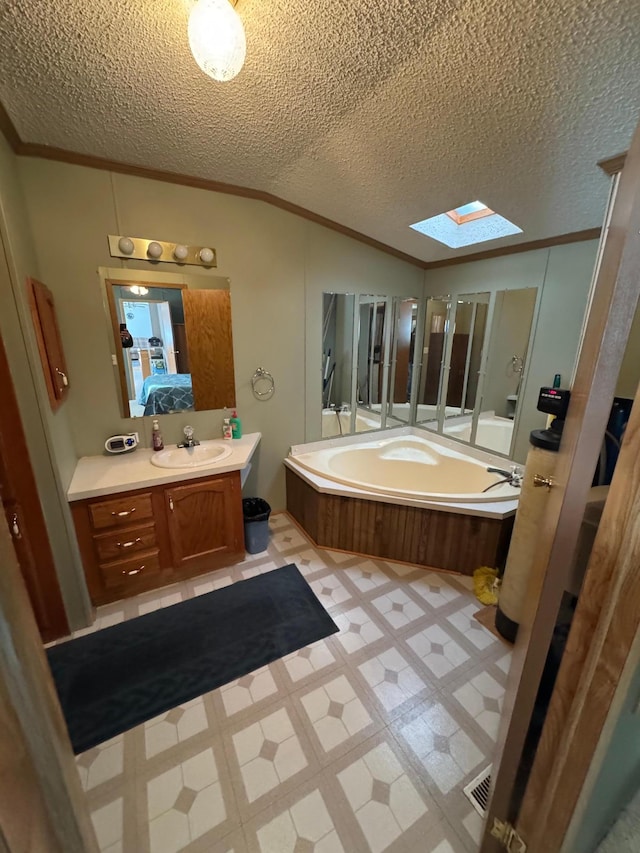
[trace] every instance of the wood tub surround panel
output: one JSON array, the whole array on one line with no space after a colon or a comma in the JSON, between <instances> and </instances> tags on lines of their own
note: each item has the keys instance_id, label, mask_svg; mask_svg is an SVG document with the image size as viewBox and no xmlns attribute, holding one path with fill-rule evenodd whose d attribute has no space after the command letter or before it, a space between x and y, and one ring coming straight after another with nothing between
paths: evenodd
<instances>
[{"instance_id":1,"label":"wood tub surround panel","mask_svg":"<svg viewBox=\"0 0 640 853\"><path fill-rule=\"evenodd\" d=\"M452 512L378 502L374 500L337 496L318 492L290 469L286 469L287 510L318 546L348 551L471 575L480 566L500 567L505 562L514 518L497 519L480 517Z\"/></svg>"},{"instance_id":2,"label":"wood tub surround panel","mask_svg":"<svg viewBox=\"0 0 640 853\"><path fill-rule=\"evenodd\" d=\"M245 556L240 477L239 470L189 481L167 484L72 502L71 507L90 596L94 605L100 605L173 583L197 574L214 570L241 561Z\"/></svg>"}]
</instances>

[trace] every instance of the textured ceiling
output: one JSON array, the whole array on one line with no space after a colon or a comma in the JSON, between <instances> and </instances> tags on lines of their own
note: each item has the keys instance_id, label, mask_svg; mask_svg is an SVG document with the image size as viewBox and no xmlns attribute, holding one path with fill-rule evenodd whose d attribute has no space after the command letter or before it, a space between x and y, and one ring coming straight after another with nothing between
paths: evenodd
<instances>
[{"instance_id":1,"label":"textured ceiling","mask_svg":"<svg viewBox=\"0 0 640 853\"><path fill-rule=\"evenodd\" d=\"M266 191L364 233L422 260L431 261L590 228L601 224L608 184L595 162L627 148L640 114L640 4L635 0L325 0L237 0L247 35L247 64L236 79L226 84L214 83L197 68L187 45L186 28L189 4L183 0L58 0L35 3L0 0L0 98L24 142L45 144L132 164L178 172ZM524 229L524 234L455 251L408 229L410 224L477 198Z\"/></svg>"}]
</instances>

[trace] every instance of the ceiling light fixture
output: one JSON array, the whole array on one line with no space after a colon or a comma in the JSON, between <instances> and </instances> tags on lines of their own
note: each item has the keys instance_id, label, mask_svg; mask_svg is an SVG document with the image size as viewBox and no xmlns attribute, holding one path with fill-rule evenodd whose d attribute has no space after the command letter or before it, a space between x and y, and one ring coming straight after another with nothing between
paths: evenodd
<instances>
[{"instance_id":1,"label":"ceiling light fixture","mask_svg":"<svg viewBox=\"0 0 640 853\"><path fill-rule=\"evenodd\" d=\"M225 82L234 78L240 71L244 63L246 52L246 39L242 21L229 0L198 0L191 11L188 23L188 39L193 56L201 70L216 81Z\"/></svg>"}]
</instances>

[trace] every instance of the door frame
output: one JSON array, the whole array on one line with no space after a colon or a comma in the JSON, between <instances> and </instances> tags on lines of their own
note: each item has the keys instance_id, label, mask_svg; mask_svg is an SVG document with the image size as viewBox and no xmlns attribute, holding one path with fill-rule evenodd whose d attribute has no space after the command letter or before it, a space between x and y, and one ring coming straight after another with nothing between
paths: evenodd
<instances>
[{"instance_id":1,"label":"door frame","mask_svg":"<svg viewBox=\"0 0 640 853\"><path fill-rule=\"evenodd\" d=\"M69 634L69 626L53 556L24 432L20 413L3 341L0 336L0 377L3 389L3 401L0 410L0 454L2 458L0 469L5 471L10 493L15 502L16 521L21 542L14 541L14 547L27 588L43 641L48 642ZM0 504L0 515L5 515Z\"/></svg>"},{"instance_id":2,"label":"door frame","mask_svg":"<svg viewBox=\"0 0 640 853\"><path fill-rule=\"evenodd\" d=\"M613 400L618 376L640 291L640 127L636 130L619 182L595 276L590 307L572 389L572 398L558 455L554 487L550 490L547 508L541 521L527 597L506 690L502 723L498 737L493 788L480 853L496 853L505 847L490 834L495 820L512 823L530 851L557 851L561 848L585 778L586 769L593 758L616 683L601 681L609 663L604 653L618 631L610 623L615 610L638 605L629 572L628 557L604 530L611 526L619 535L630 510L640 504L640 481L634 477L634 456L639 457L640 410L633 410L584 583L584 591L574 617L563 662L555 684L534 766L518 813L514 813L513 792L532 713L563 593L566 588L592 477ZM594 694L604 706L598 715L584 716L592 709ZM587 662L584 643L595 642ZM612 584L603 601L602 584ZM632 524L627 532L631 537L637 528Z\"/></svg>"}]
</instances>

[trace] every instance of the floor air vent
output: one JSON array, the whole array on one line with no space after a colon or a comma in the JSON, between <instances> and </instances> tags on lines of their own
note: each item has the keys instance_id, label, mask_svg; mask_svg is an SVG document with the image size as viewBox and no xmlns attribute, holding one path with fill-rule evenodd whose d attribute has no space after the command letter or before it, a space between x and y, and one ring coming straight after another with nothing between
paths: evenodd
<instances>
[{"instance_id":1,"label":"floor air vent","mask_svg":"<svg viewBox=\"0 0 640 853\"><path fill-rule=\"evenodd\" d=\"M464 788L464 793L481 817L485 817L489 800L490 787L491 783L491 775L492 766L491 764Z\"/></svg>"}]
</instances>

